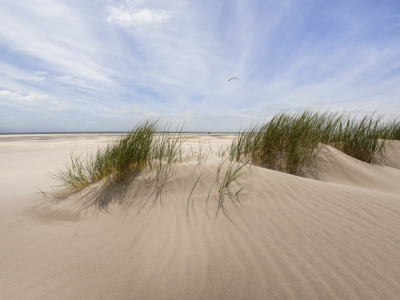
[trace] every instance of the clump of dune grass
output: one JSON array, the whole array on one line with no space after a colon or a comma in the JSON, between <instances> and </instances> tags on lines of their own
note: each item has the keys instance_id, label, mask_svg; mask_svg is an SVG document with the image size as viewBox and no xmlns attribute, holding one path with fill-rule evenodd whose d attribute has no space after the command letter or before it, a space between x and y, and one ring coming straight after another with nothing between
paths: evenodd
<instances>
[{"instance_id":1,"label":"clump of dune grass","mask_svg":"<svg viewBox=\"0 0 400 300\"><path fill-rule=\"evenodd\" d=\"M334 114L313 112L305 110L294 114L283 112L274 115L269 122L259 125L252 126L248 129L243 131L238 135L231 148L230 155L234 160L257 165L272 169L294 174L300 174L303 168L317 153L318 146L322 139L329 139L331 134L331 128L335 126Z\"/></svg>"},{"instance_id":2,"label":"clump of dune grass","mask_svg":"<svg viewBox=\"0 0 400 300\"><path fill-rule=\"evenodd\" d=\"M372 164L375 155L384 152L385 141L388 137L395 139L398 123L394 122L391 126L385 125L381 116L367 115L361 118L343 113L341 114L308 110L293 113L281 112L273 116L269 122L252 126L239 133L232 145L230 152L231 159L293 174L301 175L305 169L317 155L321 143L330 145L355 158Z\"/></svg>"},{"instance_id":3,"label":"clump of dune grass","mask_svg":"<svg viewBox=\"0 0 400 300\"><path fill-rule=\"evenodd\" d=\"M130 175L140 174L144 168L148 166L156 171L157 178L161 178L161 174L164 174L163 164L170 164L176 161L177 157L181 157L180 136L180 131L176 131L174 135L165 131L170 128L165 128L163 132L156 137L156 133L159 128L158 120L148 119L138 124L129 132L124 135L118 140L98 149L95 153L91 153L84 158L71 153L71 161L65 165L66 170L60 170L52 176L60 181L63 188L63 193L69 193L78 191L94 183L102 181L106 187L111 187L118 183L123 183Z\"/></svg>"},{"instance_id":4,"label":"clump of dune grass","mask_svg":"<svg viewBox=\"0 0 400 300\"><path fill-rule=\"evenodd\" d=\"M400 121L397 119L390 121L384 128L383 133L383 135L389 140L400 140Z\"/></svg>"},{"instance_id":5,"label":"clump of dune grass","mask_svg":"<svg viewBox=\"0 0 400 300\"><path fill-rule=\"evenodd\" d=\"M375 117L373 113L372 115L367 115L362 118L357 118L357 116L341 115L338 124L334 130L333 135L330 139L321 141L325 143L329 144L348 155L365 162L372 163L375 156L383 152L386 140L389 136L387 131L385 131L385 125L382 120L382 116Z\"/></svg>"}]
</instances>

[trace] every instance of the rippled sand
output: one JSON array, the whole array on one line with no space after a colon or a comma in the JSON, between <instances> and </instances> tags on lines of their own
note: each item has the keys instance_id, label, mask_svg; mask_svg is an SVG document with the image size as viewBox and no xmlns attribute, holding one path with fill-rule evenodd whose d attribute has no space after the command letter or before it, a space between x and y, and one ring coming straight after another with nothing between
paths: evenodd
<instances>
[{"instance_id":1,"label":"rippled sand","mask_svg":"<svg viewBox=\"0 0 400 300\"><path fill-rule=\"evenodd\" d=\"M117 137L115 135L54 135L0 136L0 299L364 299L399 299L400 288L400 142L393 142L381 161L383 165L369 165L351 158L331 147L323 146L317 167L304 178L257 167L245 168L238 184L246 187L239 195L240 204L234 205L227 196L224 203L226 217L220 209L217 216L216 192L211 186L215 182L218 165L221 161L220 150L232 141L233 136L213 135L187 135L185 147L191 154L176 165L159 198L144 205L143 198L137 196L135 184L127 185L123 193L115 191L115 196L129 206L112 205L109 212L79 211L80 203L77 195L58 204L51 203L51 198L44 198L36 188L49 191L58 183L47 175L62 167L72 151L81 154ZM199 155L207 153L199 163ZM199 154L199 144L204 146Z\"/></svg>"}]
</instances>

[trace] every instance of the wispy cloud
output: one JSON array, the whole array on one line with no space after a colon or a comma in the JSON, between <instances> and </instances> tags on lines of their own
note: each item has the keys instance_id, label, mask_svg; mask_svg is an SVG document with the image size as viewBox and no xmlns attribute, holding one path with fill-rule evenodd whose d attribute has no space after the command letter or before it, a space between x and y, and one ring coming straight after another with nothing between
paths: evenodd
<instances>
[{"instance_id":1,"label":"wispy cloud","mask_svg":"<svg viewBox=\"0 0 400 300\"><path fill-rule=\"evenodd\" d=\"M400 8L397 2L373 3L358 2L284 1L220 1L100 0L92 2L67 2L59 0L36 0L27 2L17 1L0 3L0 89L12 94L3 94L0 104L3 114L14 117L16 123L23 111L25 119L27 102L34 109L50 107L64 108L54 112L63 123L58 126L73 131L72 124L80 124L82 130L110 130L127 129L143 116L156 115L167 121L186 121L186 130L236 130L245 123L266 118L279 110L291 110L312 106L341 110L346 109L368 112L378 109L387 115L400 113L400 53L399 24ZM40 128L53 128L54 117L43 115ZM228 82L233 75L241 79ZM36 113L32 112L31 119L36 118Z\"/></svg>"},{"instance_id":2,"label":"wispy cloud","mask_svg":"<svg viewBox=\"0 0 400 300\"><path fill-rule=\"evenodd\" d=\"M27 111L31 110L35 110L46 111L46 110L53 111L64 111L69 110L70 106L66 103L52 98L45 94L37 93L33 92L26 94L22 93L18 93L7 90L0 90L0 104L7 106L15 107L21 110Z\"/></svg>"}]
</instances>

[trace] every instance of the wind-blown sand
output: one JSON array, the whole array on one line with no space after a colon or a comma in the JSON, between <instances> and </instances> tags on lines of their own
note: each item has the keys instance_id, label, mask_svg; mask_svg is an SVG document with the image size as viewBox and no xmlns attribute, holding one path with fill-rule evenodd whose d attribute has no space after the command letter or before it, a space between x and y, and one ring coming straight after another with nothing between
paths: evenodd
<instances>
[{"instance_id":1,"label":"wind-blown sand","mask_svg":"<svg viewBox=\"0 0 400 300\"><path fill-rule=\"evenodd\" d=\"M78 214L80 202L73 198L55 205L40 194L36 187L49 192L58 182L47 175L64 165L73 149L78 153L84 153L115 137L111 135L90 135L56 135L0 136L0 299L267 299L399 299L400 292L400 142L393 142L382 160L383 166L365 164L342 153L331 147L322 146L321 158L333 158L328 161L318 160L316 170L303 178L254 166L244 170L238 182L246 188L239 194L240 204L235 207L226 196L225 205L230 220L220 211L215 218L216 205L212 190L208 208L204 207L208 192L216 176L216 170L221 159L217 154L219 145L229 145L233 136L190 136L184 147L196 149L201 138L204 153L211 149L211 153L198 165L199 152L177 164L161 195L161 201L150 202L138 213L141 202L133 198L135 188L127 186L122 200L131 203L130 207L111 205L109 213L90 210ZM188 204L188 196L201 173L200 180L194 189Z\"/></svg>"}]
</instances>

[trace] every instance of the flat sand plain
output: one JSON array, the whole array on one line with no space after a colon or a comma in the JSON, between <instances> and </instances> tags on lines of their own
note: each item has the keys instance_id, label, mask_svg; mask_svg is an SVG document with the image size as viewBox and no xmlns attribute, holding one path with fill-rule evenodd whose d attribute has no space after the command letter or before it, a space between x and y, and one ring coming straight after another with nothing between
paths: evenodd
<instances>
[{"instance_id":1,"label":"flat sand plain","mask_svg":"<svg viewBox=\"0 0 400 300\"><path fill-rule=\"evenodd\" d=\"M93 150L118 136L109 134L68 134L64 135L0 135L0 299L400 299L400 142L392 142L378 165L370 165L351 158L331 147L323 146L315 168L303 178L254 166L244 169L238 181L245 188L239 195L240 204L234 205L227 196L224 206L229 219L220 211L215 218L217 196L211 186L215 179L222 149L232 141L233 135L185 135L185 148L190 155L174 166L173 173L158 198L143 206L138 204L134 188L127 183L124 193L117 193L117 198L130 205L111 205L107 213L91 209L81 212L79 197L73 196L57 204L52 201L52 197L45 197L37 190L53 191L58 182L49 175L68 162L71 151L77 154ZM206 198L210 199L206 208Z\"/></svg>"}]
</instances>

